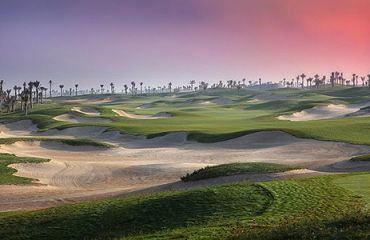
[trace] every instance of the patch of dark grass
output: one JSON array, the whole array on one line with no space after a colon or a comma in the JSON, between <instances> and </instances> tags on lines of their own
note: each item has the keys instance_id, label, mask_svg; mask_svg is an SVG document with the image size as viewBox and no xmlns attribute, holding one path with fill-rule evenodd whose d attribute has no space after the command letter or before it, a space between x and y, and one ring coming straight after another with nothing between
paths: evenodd
<instances>
[{"instance_id":1,"label":"patch of dark grass","mask_svg":"<svg viewBox=\"0 0 370 240\"><path fill-rule=\"evenodd\" d=\"M252 173L272 173L288 171L294 169L294 168L285 165L279 164L270 163L254 162L250 162L248 163L237 163L223 164L215 166L208 166L195 171L189 174L189 173L182 177L181 176L181 180L185 182L190 181L195 181L205 179L241 174Z\"/></svg>"},{"instance_id":2,"label":"patch of dark grass","mask_svg":"<svg viewBox=\"0 0 370 240\"><path fill-rule=\"evenodd\" d=\"M8 167L10 164L21 163L40 163L50 161L47 159L36 158L26 157L18 157L12 154L0 153L0 185L9 184L26 184L31 183L33 179L16 176L12 175L17 171L15 169Z\"/></svg>"}]
</instances>

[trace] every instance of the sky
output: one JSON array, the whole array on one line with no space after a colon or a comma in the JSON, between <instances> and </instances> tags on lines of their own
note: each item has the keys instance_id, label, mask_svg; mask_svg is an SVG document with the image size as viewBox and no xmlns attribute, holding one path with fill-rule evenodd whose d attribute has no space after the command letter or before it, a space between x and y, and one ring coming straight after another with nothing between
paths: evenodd
<instances>
[{"instance_id":1,"label":"sky","mask_svg":"<svg viewBox=\"0 0 370 240\"><path fill-rule=\"evenodd\" d=\"M240 80L244 77L248 80L279 81L283 78L290 79L303 72L307 75L326 74L337 70L345 73L348 77L353 73L366 76L370 71L370 0L62 0L0 0L0 79L4 79L8 86L19 85L23 82L38 80L45 84L51 79L57 84L63 84L67 87L79 83L81 87L89 88L112 82L119 88L132 81L142 82L146 85L154 86L166 84L170 81L175 85L183 85L191 80L217 82L221 80Z\"/></svg>"}]
</instances>

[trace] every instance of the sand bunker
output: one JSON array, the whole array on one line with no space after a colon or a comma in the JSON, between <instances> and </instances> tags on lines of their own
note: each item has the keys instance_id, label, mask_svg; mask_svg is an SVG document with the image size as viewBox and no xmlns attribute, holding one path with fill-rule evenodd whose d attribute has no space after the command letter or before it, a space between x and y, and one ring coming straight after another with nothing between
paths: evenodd
<instances>
[{"instance_id":1,"label":"sand bunker","mask_svg":"<svg viewBox=\"0 0 370 240\"><path fill-rule=\"evenodd\" d=\"M204 105L225 105L232 104L233 102L232 100L224 98L218 98L210 100L200 102L199 104Z\"/></svg>"},{"instance_id":2,"label":"sand bunker","mask_svg":"<svg viewBox=\"0 0 370 240\"><path fill-rule=\"evenodd\" d=\"M80 117L69 114L61 114L63 115L59 115L53 118L54 120L59 121L73 123L77 123L94 122L105 122L103 123L111 122L111 120L110 119L98 118L94 118Z\"/></svg>"},{"instance_id":3,"label":"sand bunker","mask_svg":"<svg viewBox=\"0 0 370 240\"><path fill-rule=\"evenodd\" d=\"M128 113L122 110L112 109L112 111L118 115L118 116L130 118L135 119L154 119L167 118L172 116L168 113L158 113L154 115L140 115Z\"/></svg>"},{"instance_id":4,"label":"sand bunker","mask_svg":"<svg viewBox=\"0 0 370 240\"><path fill-rule=\"evenodd\" d=\"M86 107L74 107L70 110L75 111L86 115L93 116L99 116L100 114L101 113L96 110L92 108Z\"/></svg>"},{"instance_id":5,"label":"sand bunker","mask_svg":"<svg viewBox=\"0 0 370 240\"><path fill-rule=\"evenodd\" d=\"M137 109L146 109L154 107L153 106L153 104L151 103L146 103L148 104L143 104L137 107Z\"/></svg>"},{"instance_id":6,"label":"sand bunker","mask_svg":"<svg viewBox=\"0 0 370 240\"><path fill-rule=\"evenodd\" d=\"M349 105L339 104L330 104L327 106L318 106L298 112L296 112L291 115L285 115L277 117L279 120L300 121L318 120L323 119L327 119L339 117L343 117L349 114L354 113L358 111L365 106L368 106L370 103L365 103L367 104L353 104Z\"/></svg>"},{"instance_id":7,"label":"sand bunker","mask_svg":"<svg viewBox=\"0 0 370 240\"><path fill-rule=\"evenodd\" d=\"M27 177L39 179L38 186L0 186L0 210L28 209L39 208L68 202L107 197L169 183L177 182L179 178L189 172L210 165L237 162L252 162L261 161L297 165L312 169L345 160L355 156L370 153L370 146L354 145L345 143L300 139L280 131L260 132L222 142L207 144L187 141L187 134L182 131L151 139L140 136L125 135L114 131L107 131L107 127L75 127L62 130L52 130L40 133L32 132L28 136L57 136L86 138L108 142L120 146L113 149L104 149L93 147L75 147L53 142L19 142L9 145L0 145L0 152L13 153L19 156L39 157L51 159L50 162L38 164L15 164L11 166L18 170L17 175ZM260 176L254 176L255 179L264 179ZM20 127L19 123L12 125ZM300 174L311 174L306 172Z\"/></svg>"}]
</instances>

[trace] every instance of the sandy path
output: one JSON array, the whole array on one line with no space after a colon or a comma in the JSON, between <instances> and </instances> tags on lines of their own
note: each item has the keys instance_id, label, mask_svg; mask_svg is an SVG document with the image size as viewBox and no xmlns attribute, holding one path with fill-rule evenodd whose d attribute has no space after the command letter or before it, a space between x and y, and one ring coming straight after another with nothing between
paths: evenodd
<instances>
[{"instance_id":1,"label":"sandy path","mask_svg":"<svg viewBox=\"0 0 370 240\"><path fill-rule=\"evenodd\" d=\"M135 119L155 119L166 118L171 117L171 115L167 113L158 113L152 116L150 115L143 115L131 114L126 112L122 110L112 109L112 111L118 115L118 116L130 118Z\"/></svg>"},{"instance_id":2,"label":"sandy path","mask_svg":"<svg viewBox=\"0 0 370 240\"><path fill-rule=\"evenodd\" d=\"M63 114L61 115L55 116L53 119L57 121L67 122L74 123L92 122L111 122L111 120L109 119L101 118L93 117L95 118L80 117L69 114Z\"/></svg>"},{"instance_id":3,"label":"sandy path","mask_svg":"<svg viewBox=\"0 0 370 240\"><path fill-rule=\"evenodd\" d=\"M285 115L277 117L279 120L300 121L318 120L323 119L327 119L339 117L343 117L350 114L360 111L360 109L366 107L370 105L369 101L368 103L358 104L345 105L343 104L330 104L326 106L318 106L298 112L296 112L290 115Z\"/></svg>"},{"instance_id":4,"label":"sandy path","mask_svg":"<svg viewBox=\"0 0 370 240\"><path fill-rule=\"evenodd\" d=\"M205 166L224 163L262 161L298 165L309 168L314 169L348 159L353 156L370 152L370 147L342 143L300 139L279 131L261 132L222 142L209 144L204 144L186 141L186 133L174 133L152 139L147 139L141 136L122 135L117 132L107 132L105 127L78 127L66 129L60 131L56 130L40 133L35 132L32 123L23 122L22 124L1 125L0 129L9 135L13 133L35 136L81 137L105 141L119 145L119 148L104 150L92 147L74 147L54 142L20 142L10 145L0 145L0 152L13 153L19 156L27 156L49 158L50 162L39 164L15 164L11 166L18 170L17 175L39 179L39 186L0 186L0 210L4 211L21 208L29 209L43 207L66 202L73 202L87 199L105 197L178 181L180 177L187 173Z\"/></svg>"},{"instance_id":5,"label":"sandy path","mask_svg":"<svg viewBox=\"0 0 370 240\"><path fill-rule=\"evenodd\" d=\"M77 112L90 116L99 116L100 114L101 113L96 110L92 108L86 107L74 107L70 110Z\"/></svg>"}]
</instances>

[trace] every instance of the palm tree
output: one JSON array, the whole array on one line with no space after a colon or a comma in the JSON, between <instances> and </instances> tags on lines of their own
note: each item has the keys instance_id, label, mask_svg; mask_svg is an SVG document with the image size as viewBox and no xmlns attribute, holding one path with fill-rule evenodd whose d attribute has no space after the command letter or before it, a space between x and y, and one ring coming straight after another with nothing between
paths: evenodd
<instances>
[{"instance_id":1,"label":"palm tree","mask_svg":"<svg viewBox=\"0 0 370 240\"><path fill-rule=\"evenodd\" d=\"M171 94L172 86L172 82L169 82L168 85L169 91Z\"/></svg>"},{"instance_id":2,"label":"palm tree","mask_svg":"<svg viewBox=\"0 0 370 240\"><path fill-rule=\"evenodd\" d=\"M34 87L33 83L34 84L31 80L28 84L29 88L29 95L30 95L29 99L30 107L33 108L33 85Z\"/></svg>"},{"instance_id":3,"label":"palm tree","mask_svg":"<svg viewBox=\"0 0 370 240\"><path fill-rule=\"evenodd\" d=\"M125 93L127 96L128 88L128 87L125 83L124 88Z\"/></svg>"},{"instance_id":4,"label":"palm tree","mask_svg":"<svg viewBox=\"0 0 370 240\"><path fill-rule=\"evenodd\" d=\"M40 82L39 81L35 81L33 85L34 85L36 93L36 103L39 103L39 92Z\"/></svg>"},{"instance_id":5,"label":"palm tree","mask_svg":"<svg viewBox=\"0 0 370 240\"><path fill-rule=\"evenodd\" d=\"M356 74L352 74L352 79L353 87L355 87L356 78Z\"/></svg>"},{"instance_id":6,"label":"palm tree","mask_svg":"<svg viewBox=\"0 0 370 240\"><path fill-rule=\"evenodd\" d=\"M370 87L370 74L367 75L368 79L368 87Z\"/></svg>"},{"instance_id":7,"label":"palm tree","mask_svg":"<svg viewBox=\"0 0 370 240\"><path fill-rule=\"evenodd\" d=\"M362 85L363 86L365 86L365 77L361 77Z\"/></svg>"},{"instance_id":8,"label":"palm tree","mask_svg":"<svg viewBox=\"0 0 370 240\"><path fill-rule=\"evenodd\" d=\"M16 85L12 88L14 89L14 94L16 100L17 98L17 91L18 87Z\"/></svg>"},{"instance_id":9,"label":"palm tree","mask_svg":"<svg viewBox=\"0 0 370 240\"><path fill-rule=\"evenodd\" d=\"M18 97L20 94L20 90L22 89L19 85L17 88L18 93Z\"/></svg>"},{"instance_id":10,"label":"palm tree","mask_svg":"<svg viewBox=\"0 0 370 240\"><path fill-rule=\"evenodd\" d=\"M63 91L64 85L59 85L60 91L61 96L63 96Z\"/></svg>"},{"instance_id":11,"label":"palm tree","mask_svg":"<svg viewBox=\"0 0 370 240\"><path fill-rule=\"evenodd\" d=\"M111 94L114 94L114 84L112 81L110 84L111 92Z\"/></svg>"},{"instance_id":12,"label":"palm tree","mask_svg":"<svg viewBox=\"0 0 370 240\"><path fill-rule=\"evenodd\" d=\"M134 94L135 88L136 83L133 81L131 83L131 90L132 94Z\"/></svg>"},{"instance_id":13,"label":"palm tree","mask_svg":"<svg viewBox=\"0 0 370 240\"><path fill-rule=\"evenodd\" d=\"M242 79L243 85L244 87L245 85L246 78L244 78Z\"/></svg>"},{"instance_id":14,"label":"palm tree","mask_svg":"<svg viewBox=\"0 0 370 240\"><path fill-rule=\"evenodd\" d=\"M40 103L43 103L43 93L45 90L45 98L46 96L46 91L48 89L42 86L40 88L41 91L40 96Z\"/></svg>"},{"instance_id":15,"label":"palm tree","mask_svg":"<svg viewBox=\"0 0 370 240\"><path fill-rule=\"evenodd\" d=\"M304 86L304 80L306 76L303 72L300 76L302 80L302 89Z\"/></svg>"},{"instance_id":16,"label":"palm tree","mask_svg":"<svg viewBox=\"0 0 370 240\"><path fill-rule=\"evenodd\" d=\"M104 92L104 85L102 83L100 86L100 91L102 95Z\"/></svg>"},{"instance_id":17,"label":"palm tree","mask_svg":"<svg viewBox=\"0 0 370 240\"><path fill-rule=\"evenodd\" d=\"M140 82L140 93L142 96L142 90L143 82Z\"/></svg>"},{"instance_id":18,"label":"palm tree","mask_svg":"<svg viewBox=\"0 0 370 240\"><path fill-rule=\"evenodd\" d=\"M261 89L262 82L261 78L259 78L259 86Z\"/></svg>"},{"instance_id":19,"label":"palm tree","mask_svg":"<svg viewBox=\"0 0 370 240\"><path fill-rule=\"evenodd\" d=\"M318 89L319 83L320 79L319 81L319 76L317 73L315 76L314 74L314 79L315 85Z\"/></svg>"},{"instance_id":20,"label":"palm tree","mask_svg":"<svg viewBox=\"0 0 370 240\"><path fill-rule=\"evenodd\" d=\"M75 85L75 94L77 97L78 93L78 88L79 84L75 84L74 87Z\"/></svg>"},{"instance_id":21,"label":"palm tree","mask_svg":"<svg viewBox=\"0 0 370 240\"><path fill-rule=\"evenodd\" d=\"M191 80L190 82L191 88L192 91L193 89L193 87L196 82L195 80Z\"/></svg>"},{"instance_id":22,"label":"palm tree","mask_svg":"<svg viewBox=\"0 0 370 240\"><path fill-rule=\"evenodd\" d=\"M51 99L52 95L52 80L49 80L49 96Z\"/></svg>"}]
</instances>

